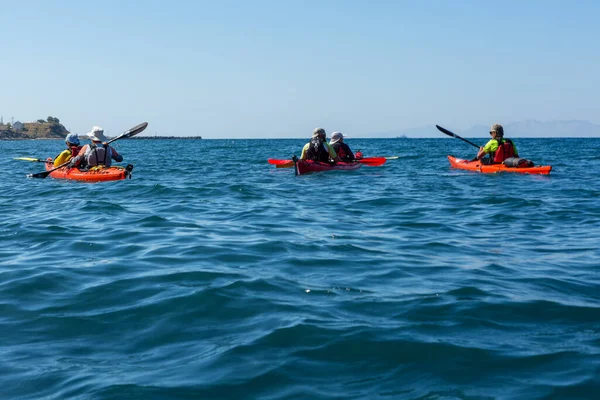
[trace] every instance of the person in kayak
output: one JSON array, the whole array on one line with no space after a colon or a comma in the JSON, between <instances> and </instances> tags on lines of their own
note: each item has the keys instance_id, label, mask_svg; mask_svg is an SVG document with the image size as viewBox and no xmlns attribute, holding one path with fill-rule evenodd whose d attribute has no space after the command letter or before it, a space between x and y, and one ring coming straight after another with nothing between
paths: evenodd
<instances>
[{"instance_id":1,"label":"person in kayak","mask_svg":"<svg viewBox=\"0 0 600 400\"><path fill-rule=\"evenodd\" d=\"M486 145L480 148L477 155L477 159L481 160L482 164L496 164L501 163L509 157L518 157L517 149L513 142L508 139L504 139L504 134L502 125L498 124L493 124L490 130L490 134L492 138ZM487 155L488 153L490 158L486 159L482 158Z\"/></svg>"},{"instance_id":2,"label":"person in kayak","mask_svg":"<svg viewBox=\"0 0 600 400\"><path fill-rule=\"evenodd\" d=\"M55 168L65 163L78 155L82 148L80 145L80 141L77 134L71 133L66 136L65 141L67 148L60 153L54 160L53 164Z\"/></svg>"},{"instance_id":3,"label":"person in kayak","mask_svg":"<svg viewBox=\"0 0 600 400\"><path fill-rule=\"evenodd\" d=\"M331 137L331 139L329 143L330 145L336 153L340 160L344 162L351 162L355 161L355 157L349 146L344 142L344 135L340 132L334 132Z\"/></svg>"},{"instance_id":4,"label":"person in kayak","mask_svg":"<svg viewBox=\"0 0 600 400\"><path fill-rule=\"evenodd\" d=\"M103 129L95 125L87 135L92 142L91 144L83 146L78 156L72 159L69 166L72 167L82 167L84 168L102 165L106 167L110 167L112 163L112 160L119 162L123 161L123 157L112 147L107 144L107 140L103 133Z\"/></svg>"},{"instance_id":5,"label":"person in kayak","mask_svg":"<svg viewBox=\"0 0 600 400\"><path fill-rule=\"evenodd\" d=\"M334 161L339 161L337 155L331 146L326 142L326 131L322 128L316 128L310 141L303 147L300 159L305 160L310 160L324 162L330 162L330 159Z\"/></svg>"}]
</instances>

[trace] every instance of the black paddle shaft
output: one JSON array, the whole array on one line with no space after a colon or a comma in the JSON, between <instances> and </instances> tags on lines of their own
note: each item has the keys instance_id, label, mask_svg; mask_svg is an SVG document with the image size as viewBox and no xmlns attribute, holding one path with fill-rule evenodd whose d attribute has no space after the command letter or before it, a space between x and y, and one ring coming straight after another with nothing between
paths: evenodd
<instances>
[{"instance_id":1,"label":"black paddle shaft","mask_svg":"<svg viewBox=\"0 0 600 400\"><path fill-rule=\"evenodd\" d=\"M468 140L463 138L448 130L438 125L436 125L437 129L444 133L448 135L462 140L470 144L475 147L479 148L481 146L479 146Z\"/></svg>"}]
</instances>

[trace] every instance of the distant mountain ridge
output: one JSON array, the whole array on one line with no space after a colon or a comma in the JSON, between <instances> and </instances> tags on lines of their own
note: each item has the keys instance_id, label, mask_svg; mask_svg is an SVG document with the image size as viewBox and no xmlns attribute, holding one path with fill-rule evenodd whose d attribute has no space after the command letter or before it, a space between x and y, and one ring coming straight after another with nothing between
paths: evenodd
<instances>
[{"instance_id":1,"label":"distant mountain ridge","mask_svg":"<svg viewBox=\"0 0 600 400\"><path fill-rule=\"evenodd\" d=\"M575 120L559 121L548 121L526 120L502 124L507 138L508 137L600 137L600 125L595 124L588 121ZM393 131L374 133L368 136L381 137L401 137L403 134L409 138L437 138L447 136L438 131L434 123L432 125ZM437 124L461 136L475 138L480 137L485 138L489 136L490 125L477 124L465 130L461 130L451 126L446 125L441 121Z\"/></svg>"}]
</instances>

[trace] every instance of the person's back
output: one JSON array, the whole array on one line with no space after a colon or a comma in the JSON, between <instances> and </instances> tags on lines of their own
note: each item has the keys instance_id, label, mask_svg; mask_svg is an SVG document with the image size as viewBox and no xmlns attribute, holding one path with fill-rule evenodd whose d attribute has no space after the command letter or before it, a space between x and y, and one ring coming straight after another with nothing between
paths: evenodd
<instances>
[{"instance_id":1,"label":"person's back","mask_svg":"<svg viewBox=\"0 0 600 400\"><path fill-rule=\"evenodd\" d=\"M325 162L329 162L329 152L325 147L324 142L321 138L317 137L313 137L309 143L309 147L306 154L306 159L316 161Z\"/></svg>"},{"instance_id":2,"label":"person's back","mask_svg":"<svg viewBox=\"0 0 600 400\"><path fill-rule=\"evenodd\" d=\"M111 147L100 142L93 142L88 148L85 157L86 162L87 166L92 167L103 165L107 167L110 167L112 163L112 154Z\"/></svg>"},{"instance_id":3,"label":"person's back","mask_svg":"<svg viewBox=\"0 0 600 400\"><path fill-rule=\"evenodd\" d=\"M486 154L490 154L490 158L487 162L497 164L504 162L507 158L518 157L518 153L516 147L512 141L508 139L504 139L503 127L499 124L493 124L490 130L490 134L492 138L485 146L481 147L477 155L477 158L482 160L484 164L486 161L482 159Z\"/></svg>"},{"instance_id":4,"label":"person's back","mask_svg":"<svg viewBox=\"0 0 600 400\"><path fill-rule=\"evenodd\" d=\"M515 150L515 147L512 141L509 139L500 138L502 139L497 139L498 146L495 152L494 151L493 163L501 163L508 158L513 157L517 157L518 155Z\"/></svg>"},{"instance_id":5,"label":"person's back","mask_svg":"<svg viewBox=\"0 0 600 400\"><path fill-rule=\"evenodd\" d=\"M331 137L330 145L336 153L340 160L344 162L350 162L355 161L355 157L350 148L344 141L344 135L340 132L334 132Z\"/></svg>"}]
</instances>

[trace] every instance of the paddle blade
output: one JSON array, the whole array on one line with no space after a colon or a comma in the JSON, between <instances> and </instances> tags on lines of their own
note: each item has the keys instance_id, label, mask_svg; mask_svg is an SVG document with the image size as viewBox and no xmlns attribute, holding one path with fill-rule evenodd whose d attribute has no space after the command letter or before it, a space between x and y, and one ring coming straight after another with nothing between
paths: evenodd
<instances>
[{"instance_id":1,"label":"paddle blade","mask_svg":"<svg viewBox=\"0 0 600 400\"><path fill-rule=\"evenodd\" d=\"M480 147L476 144L455 134L452 132L438 125L436 125L437 129L446 134L447 135L448 135L461 140L477 148L479 148Z\"/></svg>"},{"instance_id":2,"label":"paddle blade","mask_svg":"<svg viewBox=\"0 0 600 400\"><path fill-rule=\"evenodd\" d=\"M127 138L132 137L140 133L146 129L149 123L145 122L144 122L132 128L120 135L115 138L111 139L108 143L110 143L123 138Z\"/></svg>"},{"instance_id":3,"label":"paddle blade","mask_svg":"<svg viewBox=\"0 0 600 400\"><path fill-rule=\"evenodd\" d=\"M386 158L384 157L370 157L368 158L363 158L356 161L360 162L362 164L369 166L380 166L386 163Z\"/></svg>"},{"instance_id":4,"label":"paddle blade","mask_svg":"<svg viewBox=\"0 0 600 400\"><path fill-rule=\"evenodd\" d=\"M293 166L293 161L291 160L273 159L269 158L271 159L268 159L268 163L274 165L287 165L288 163L292 163Z\"/></svg>"},{"instance_id":5,"label":"paddle blade","mask_svg":"<svg viewBox=\"0 0 600 400\"><path fill-rule=\"evenodd\" d=\"M34 174L28 174L27 177L30 178L38 178L43 179L50 175L50 173L63 167L64 167L70 163L70 160L50 170Z\"/></svg>"},{"instance_id":6,"label":"paddle blade","mask_svg":"<svg viewBox=\"0 0 600 400\"><path fill-rule=\"evenodd\" d=\"M18 157L20 158L14 158L14 160L21 160L35 162L45 162L48 160L44 160L36 158L22 157Z\"/></svg>"},{"instance_id":7,"label":"paddle blade","mask_svg":"<svg viewBox=\"0 0 600 400\"><path fill-rule=\"evenodd\" d=\"M28 174L27 177L30 178L36 178L43 179L47 177L52 171L46 171L42 172L33 174Z\"/></svg>"},{"instance_id":8,"label":"paddle blade","mask_svg":"<svg viewBox=\"0 0 600 400\"><path fill-rule=\"evenodd\" d=\"M461 138L457 136L457 135L450 131L438 125L436 125L436 128L447 135L457 138Z\"/></svg>"},{"instance_id":9,"label":"paddle blade","mask_svg":"<svg viewBox=\"0 0 600 400\"><path fill-rule=\"evenodd\" d=\"M386 160L395 160L399 158L399 156L389 156L384 158L386 158Z\"/></svg>"}]
</instances>

